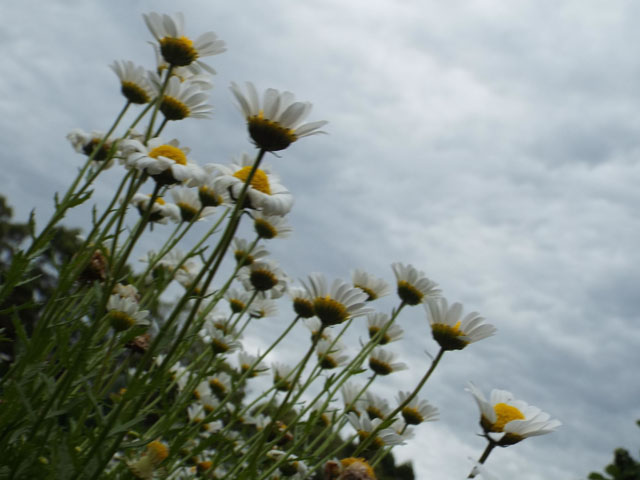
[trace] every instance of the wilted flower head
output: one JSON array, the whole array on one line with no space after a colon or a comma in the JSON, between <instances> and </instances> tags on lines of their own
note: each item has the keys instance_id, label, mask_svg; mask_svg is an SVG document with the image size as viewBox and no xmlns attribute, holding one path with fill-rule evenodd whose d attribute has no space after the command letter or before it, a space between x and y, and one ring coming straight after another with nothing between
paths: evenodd
<instances>
[{"instance_id":1,"label":"wilted flower head","mask_svg":"<svg viewBox=\"0 0 640 480\"><path fill-rule=\"evenodd\" d=\"M293 94L289 92L283 92L270 88L265 91L262 103L254 85L250 82L246 82L247 95L243 93L236 83L232 82L231 89L239 104L241 110L247 120L249 132L257 147L267 151L277 151L285 149L299 138L310 135L320 133L319 129L328 122L320 121L301 124L311 111L312 105L308 102L295 102Z\"/></svg>"}]
</instances>

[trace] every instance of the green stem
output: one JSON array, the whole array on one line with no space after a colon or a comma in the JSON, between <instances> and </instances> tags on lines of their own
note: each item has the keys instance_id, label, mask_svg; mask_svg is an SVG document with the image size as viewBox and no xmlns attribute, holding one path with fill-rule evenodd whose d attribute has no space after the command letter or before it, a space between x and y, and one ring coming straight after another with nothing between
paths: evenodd
<instances>
[{"instance_id":1,"label":"green stem","mask_svg":"<svg viewBox=\"0 0 640 480\"><path fill-rule=\"evenodd\" d=\"M478 460L478 463L483 464L484 464L486 460L489 456L492 451L497 445L497 443L491 439L492 438L487 437L488 443L485 449L482 454ZM473 468L467 478L474 478L476 475L475 470L477 469Z\"/></svg>"}]
</instances>

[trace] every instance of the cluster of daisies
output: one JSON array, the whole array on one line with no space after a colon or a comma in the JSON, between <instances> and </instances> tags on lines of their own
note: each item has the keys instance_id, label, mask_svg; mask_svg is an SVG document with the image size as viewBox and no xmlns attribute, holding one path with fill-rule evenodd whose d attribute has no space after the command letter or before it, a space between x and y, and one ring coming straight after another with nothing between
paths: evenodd
<instances>
[{"instance_id":1,"label":"cluster of daisies","mask_svg":"<svg viewBox=\"0 0 640 480\"><path fill-rule=\"evenodd\" d=\"M417 425L438 419L438 409L417 395L444 352L459 350L494 334L496 329L475 312L464 314L462 305L445 300L437 284L411 265L394 262L395 289L385 281L358 269L349 282L338 279L330 282L321 274L312 274L296 285L280 268L260 242L288 236L292 230L285 219L293 204L293 196L261 162L265 153L281 151L302 137L320 133L326 121L305 122L312 104L296 101L291 93L268 88L261 96L253 84L231 85L231 91L246 122L248 133L258 151L256 158L245 153L229 164L199 164L179 141L159 136L170 121L208 117L213 108L207 102L213 70L200 59L226 51L223 42L211 31L193 40L185 35L183 16L151 13L143 17L155 40L156 68L151 72L129 61L115 61L111 67L119 78L126 105L144 105L151 121L143 134L130 127L121 139L99 132L72 131L68 137L75 149L86 155L99 171L119 160L141 187L149 179L154 193L133 192L124 202L137 208L144 222L189 224L220 212L237 224L245 213L252 221L256 239L251 241L236 236L233 228L220 241L220 258L229 250L235 261L233 280L222 287L203 281L212 264L192 250L188 255L175 248L147 255L147 269L136 286L117 284L105 305L114 335L163 329L162 322L152 322L139 289L152 288L157 278L178 282L193 299L184 305L198 310L198 333L192 336L193 351L185 360L156 355L154 369L166 368L168 385L181 412L174 420L193 435L174 452L169 438L150 438L145 451L120 458L136 478L153 478L161 473L169 478L232 478L243 468L252 468L265 443L268 448L260 460L264 478L307 478L321 467L327 479L375 479L373 468L363 457L318 459L320 450L313 438L301 443L298 430L311 422L319 422L318 439L330 439L345 434L359 445L356 452L380 460L386 448L405 443ZM403 330L396 321L403 308L423 306L426 327L441 350L414 391L398 392L393 405L368 389L374 380L408 368L389 347L403 338ZM288 294L296 320L301 319L311 332L309 354L297 365L265 363L266 355L246 352L241 338L254 319L278 315L277 301ZM489 402L475 386L469 387L481 410L481 427L490 447L512 445L527 437L551 432L560 424L538 409L515 399L506 391L494 391ZM365 316L369 339L355 352L350 352L341 339L353 319ZM248 393L251 380L271 372L271 388L253 395L262 400L243 405L242 397ZM389 314L376 311L370 304L395 290L400 304ZM300 412L292 425L286 425L267 406L269 393L280 414L294 408ZM326 383L314 400L305 403L304 391L311 383L305 373ZM203 371L198 363L189 363L195 354L211 354L211 361ZM358 386L350 380L358 374L368 375L366 386ZM137 349L144 351L146 342L137 337ZM153 124L160 113L164 120ZM344 404L337 405L340 393Z\"/></svg>"}]
</instances>

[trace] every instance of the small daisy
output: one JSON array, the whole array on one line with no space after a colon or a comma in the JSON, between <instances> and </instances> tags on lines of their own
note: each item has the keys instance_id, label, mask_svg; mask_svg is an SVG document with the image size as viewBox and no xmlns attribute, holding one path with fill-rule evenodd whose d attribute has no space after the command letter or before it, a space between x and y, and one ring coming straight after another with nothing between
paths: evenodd
<instances>
[{"instance_id":1,"label":"small daisy","mask_svg":"<svg viewBox=\"0 0 640 480\"><path fill-rule=\"evenodd\" d=\"M236 288L231 288L225 292L224 298L229 302L229 307L233 313L239 313L247 308L251 297L251 294L245 290L241 290Z\"/></svg>"},{"instance_id":2,"label":"small daisy","mask_svg":"<svg viewBox=\"0 0 640 480\"><path fill-rule=\"evenodd\" d=\"M242 262L242 266L249 266L255 261L262 260L270 254L262 245L255 245L250 251L250 245L247 240L235 237L233 240L233 249L236 262Z\"/></svg>"},{"instance_id":3,"label":"small daisy","mask_svg":"<svg viewBox=\"0 0 640 480\"><path fill-rule=\"evenodd\" d=\"M455 303L449 307L446 299L442 298L435 299L430 297L424 306L431 326L433 337L444 350L461 350L469 344L491 336L495 334L496 330L493 325L483 323L484 319L476 312L472 312L461 318L463 310L463 306L459 303Z\"/></svg>"},{"instance_id":4,"label":"small daisy","mask_svg":"<svg viewBox=\"0 0 640 480\"><path fill-rule=\"evenodd\" d=\"M268 367L262 361L258 362L258 356L252 355L242 351L238 355L238 362L241 372L244 373L249 372L248 375L249 378L253 378L259 375L266 374L268 371Z\"/></svg>"},{"instance_id":5,"label":"small daisy","mask_svg":"<svg viewBox=\"0 0 640 480\"><path fill-rule=\"evenodd\" d=\"M208 216L215 214L216 210L214 207L203 207L197 192L193 189L183 187L173 189L171 192L176 205L179 210L181 218L183 222L193 222L195 219L200 220Z\"/></svg>"},{"instance_id":6,"label":"small daisy","mask_svg":"<svg viewBox=\"0 0 640 480\"><path fill-rule=\"evenodd\" d=\"M206 165L202 167L205 170L206 174L201 184L198 189L198 195L203 206L210 207L215 207L231 203L227 191L216 187L216 175L210 165Z\"/></svg>"},{"instance_id":7,"label":"small daisy","mask_svg":"<svg viewBox=\"0 0 640 480\"><path fill-rule=\"evenodd\" d=\"M419 271L410 265L405 265L401 263L393 263L392 268L397 280L397 292L402 301L408 305L417 305L423 302L428 298L433 297L439 297L441 292L437 284L426 277L423 272Z\"/></svg>"},{"instance_id":8,"label":"small daisy","mask_svg":"<svg viewBox=\"0 0 640 480\"><path fill-rule=\"evenodd\" d=\"M382 279L377 278L361 270L357 269L352 273L352 282L355 287L359 288L368 295L367 301L372 301L391 293L391 289L387 282Z\"/></svg>"},{"instance_id":9,"label":"small daisy","mask_svg":"<svg viewBox=\"0 0 640 480\"><path fill-rule=\"evenodd\" d=\"M252 303L249 309L249 315L253 318L264 318L273 317L277 316L278 312L277 303L271 299L256 297Z\"/></svg>"},{"instance_id":10,"label":"small daisy","mask_svg":"<svg viewBox=\"0 0 640 480\"><path fill-rule=\"evenodd\" d=\"M110 153L114 142L110 139L105 140L100 149L94 153L99 144L103 141L104 133L98 131L94 131L87 133L80 129L74 129L66 136L76 152L89 156L93 154L92 160L94 165L98 165L108 159L108 163L105 168L109 168L113 163L113 157Z\"/></svg>"},{"instance_id":11,"label":"small daisy","mask_svg":"<svg viewBox=\"0 0 640 480\"><path fill-rule=\"evenodd\" d=\"M149 312L145 310L139 310L139 306L137 301L130 297L122 297L116 294L110 296L107 305L107 309L110 322L113 329L118 332L124 331L132 327L137 326L146 327L150 325L148 318Z\"/></svg>"},{"instance_id":12,"label":"small daisy","mask_svg":"<svg viewBox=\"0 0 640 480\"><path fill-rule=\"evenodd\" d=\"M195 62L204 68L209 68L197 59L222 53L226 50L224 41L218 39L217 35L213 32L207 32L192 40L184 35L184 18L182 13L177 13L173 15L159 14L155 12L143 15L145 23L159 45L163 58L172 66L188 66Z\"/></svg>"},{"instance_id":13,"label":"small daisy","mask_svg":"<svg viewBox=\"0 0 640 480\"><path fill-rule=\"evenodd\" d=\"M298 316L305 319L309 319L315 316L315 313L313 305L313 299L307 290L301 287L289 287L288 293L293 302L293 309Z\"/></svg>"},{"instance_id":14,"label":"small daisy","mask_svg":"<svg viewBox=\"0 0 640 480\"><path fill-rule=\"evenodd\" d=\"M344 364L349 358L347 355L342 355L344 348L340 343L335 343L334 341L326 339L319 340L316 348L318 360L320 368L329 370L336 368Z\"/></svg>"},{"instance_id":15,"label":"small daisy","mask_svg":"<svg viewBox=\"0 0 640 480\"><path fill-rule=\"evenodd\" d=\"M417 397L415 397L402 409L401 413L405 422L409 425L416 425L425 422L438 420L439 416L438 409L425 400L421 400ZM399 404L403 404L406 399L410 396L410 392L399 392L397 400Z\"/></svg>"},{"instance_id":16,"label":"small daisy","mask_svg":"<svg viewBox=\"0 0 640 480\"><path fill-rule=\"evenodd\" d=\"M300 475L300 478L307 478L308 468L302 461L298 460L296 456L280 450L273 449L267 452L266 456L271 459L278 461L286 457L286 460L278 467L284 477L289 478L296 474Z\"/></svg>"},{"instance_id":17,"label":"small daisy","mask_svg":"<svg viewBox=\"0 0 640 480\"><path fill-rule=\"evenodd\" d=\"M179 224L181 218L180 213L180 209L174 204L166 203L164 199L160 197L157 197L151 209L149 220L150 222L166 224L169 219ZM131 200L131 204L135 206L139 211L140 215L144 215L149 206L151 195L149 194L136 193Z\"/></svg>"},{"instance_id":18,"label":"small daisy","mask_svg":"<svg viewBox=\"0 0 640 480\"><path fill-rule=\"evenodd\" d=\"M253 216L254 222L254 229L258 236L263 239L284 238L288 237L292 231L292 227L289 226L285 218L281 216L271 215L265 215L257 211Z\"/></svg>"},{"instance_id":19,"label":"small daisy","mask_svg":"<svg viewBox=\"0 0 640 480\"><path fill-rule=\"evenodd\" d=\"M405 363L399 362L394 362L396 355L377 346L372 352L369 359L369 366L377 375L388 375L394 372L407 369L408 367Z\"/></svg>"},{"instance_id":20,"label":"small daisy","mask_svg":"<svg viewBox=\"0 0 640 480\"><path fill-rule=\"evenodd\" d=\"M163 94L159 109L167 120L172 121L182 120L189 117L194 118L209 118L214 107L206 103L209 97L208 93L202 90L200 84L188 80L181 83L179 78L172 76L169 80ZM152 72L150 75L151 84L155 87L156 96L160 93L161 86L159 78Z\"/></svg>"},{"instance_id":21,"label":"small daisy","mask_svg":"<svg viewBox=\"0 0 640 480\"><path fill-rule=\"evenodd\" d=\"M274 375L273 382L276 390L286 392L294 388L293 383L293 374L292 376L293 369L291 366L281 363L276 362L272 364L272 370Z\"/></svg>"},{"instance_id":22,"label":"small daisy","mask_svg":"<svg viewBox=\"0 0 640 480\"><path fill-rule=\"evenodd\" d=\"M364 400L361 393L363 388L351 382L346 382L341 389L341 393L346 413L353 412L359 416L361 410L364 410Z\"/></svg>"},{"instance_id":23,"label":"small daisy","mask_svg":"<svg viewBox=\"0 0 640 480\"><path fill-rule=\"evenodd\" d=\"M239 278L247 289L251 289L264 293L268 292L271 299L279 299L286 290L288 278L282 269L279 268L273 260L264 260L262 261L256 261L245 267L237 274Z\"/></svg>"},{"instance_id":24,"label":"small daisy","mask_svg":"<svg viewBox=\"0 0 640 480\"><path fill-rule=\"evenodd\" d=\"M126 285L121 283L117 283L114 287L112 291L112 295L117 295L123 298L129 298L137 302L141 301L140 300L140 295L138 289L133 285L128 284Z\"/></svg>"},{"instance_id":25,"label":"small daisy","mask_svg":"<svg viewBox=\"0 0 640 480\"><path fill-rule=\"evenodd\" d=\"M242 92L236 83L231 82L231 90L239 104L241 110L247 121L249 132L257 147L267 151L278 151L286 148L299 138L319 133L325 133L318 130L328 122L320 121L301 124L310 112L312 107L310 102L295 102L293 94L289 92L281 93L277 90L270 88L265 91L262 102L260 102L258 93L254 85L250 82L246 82L247 96Z\"/></svg>"},{"instance_id":26,"label":"small daisy","mask_svg":"<svg viewBox=\"0 0 640 480\"><path fill-rule=\"evenodd\" d=\"M188 186L195 186L205 179L205 171L194 163L188 161L187 156L190 150L184 147L180 148L178 141L174 139L166 144L161 138L157 137L150 140L146 146L138 140L126 140L122 142L122 148L126 158L126 162L128 166L145 172L150 175L161 185L171 185L182 182Z\"/></svg>"},{"instance_id":27,"label":"small daisy","mask_svg":"<svg viewBox=\"0 0 640 480\"><path fill-rule=\"evenodd\" d=\"M376 480L376 476L373 469L364 458L358 458L350 457L339 460L331 460L326 462L324 466L325 478L340 480Z\"/></svg>"},{"instance_id":28,"label":"small daisy","mask_svg":"<svg viewBox=\"0 0 640 480\"><path fill-rule=\"evenodd\" d=\"M368 416L364 415L359 416L352 412L348 414L348 419L352 426L356 431L361 442L362 442L372 435L371 434L382 422L382 420L378 419L370 420ZM401 445L405 443L403 438L390 428L379 429L372 443L373 448L380 448L387 446Z\"/></svg>"},{"instance_id":29,"label":"small daisy","mask_svg":"<svg viewBox=\"0 0 640 480\"><path fill-rule=\"evenodd\" d=\"M368 331L370 339L372 339L390 322L390 317L386 313L378 312L367 314ZM404 333L403 329L398 324L391 324L386 330L379 341L379 345L385 345L388 343L396 341L401 339Z\"/></svg>"},{"instance_id":30,"label":"small daisy","mask_svg":"<svg viewBox=\"0 0 640 480\"><path fill-rule=\"evenodd\" d=\"M363 403L363 407L365 411L372 420L377 418L383 420L391 413L391 409L386 399L383 398L369 391L366 391L365 398Z\"/></svg>"},{"instance_id":31,"label":"small daisy","mask_svg":"<svg viewBox=\"0 0 640 480\"><path fill-rule=\"evenodd\" d=\"M367 295L359 289L352 287L345 282L339 279L335 279L329 288L325 277L319 274L313 274L308 277L309 286L303 283L303 285L313 300L313 305L315 314L322 322L325 327L342 323L350 318L365 315L372 310L364 305Z\"/></svg>"},{"instance_id":32,"label":"small daisy","mask_svg":"<svg viewBox=\"0 0 640 480\"><path fill-rule=\"evenodd\" d=\"M323 328L323 325L320 319L314 317L312 318L304 318L303 322L305 326L311 333L311 337L312 341L319 335L321 339L330 340L331 336L328 330Z\"/></svg>"},{"instance_id":33,"label":"small daisy","mask_svg":"<svg viewBox=\"0 0 640 480\"><path fill-rule=\"evenodd\" d=\"M555 431L562 423L557 420L550 420L550 415L531 405L521 400L516 400L509 391L493 389L488 402L482 393L474 384L469 384L467 390L473 395L480 410L481 416L480 424L487 435L491 433L499 435L489 437L501 446L508 446L519 442L528 437L542 435Z\"/></svg>"},{"instance_id":34,"label":"small daisy","mask_svg":"<svg viewBox=\"0 0 640 480\"><path fill-rule=\"evenodd\" d=\"M154 95L145 70L142 66L137 66L131 61L115 61L110 67L118 77L121 83L121 92L129 102L136 104L145 104L150 102Z\"/></svg>"},{"instance_id":35,"label":"small daisy","mask_svg":"<svg viewBox=\"0 0 640 480\"><path fill-rule=\"evenodd\" d=\"M247 190L245 201L243 207L260 211L265 215L275 215L284 216L290 211L293 205L293 196L280 182L277 176L271 173L268 168L258 168L255 173ZM240 158L235 160L228 166L216 164L211 164L208 168L217 168L220 173L215 179L214 184L216 191L228 191L233 201L237 201L252 169L254 160L245 153Z\"/></svg>"},{"instance_id":36,"label":"small daisy","mask_svg":"<svg viewBox=\"0 0 640 480\"><path fill-rule=\"evenodd\" d=\"M224 372L220 372L207 378L208 384L214 394L220 398L222 398L228 394L232 389L232 379L230 375Z\"/></svg>"},{"instance_id":37,"label":"small daisy","mask_svg":"<svg viewBox=\"0 0 640 480\"><path fill-rule=\"evenodd\" d=\"M242 348L241 342L236 339L234 335L230 335L226 334L221 330L217 328L211 323L207 322L202 330L200 330L199 334L205 344L210 345L214 354L224 354L232 352Z\"/></svg>"}]
</instances>

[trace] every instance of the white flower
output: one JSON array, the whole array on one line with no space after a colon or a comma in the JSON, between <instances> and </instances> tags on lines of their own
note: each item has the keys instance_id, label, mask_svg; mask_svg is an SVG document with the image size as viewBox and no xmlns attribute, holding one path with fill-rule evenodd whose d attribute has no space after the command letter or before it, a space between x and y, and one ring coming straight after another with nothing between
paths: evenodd
<instances>
[{"instance_id":1,"label":"white flower","mask_svg":"<svg viewBox=\"0 0 640 480\"><path fill-rule=\"evenodd\" d=\"M241 350L238 355L238 362L240 369L243 373L248 372L248 377L252 378L259 375L267 373L268 367L262 361L258 362L258 356L252 355Z\"/></svg>"},{"instance_id":2,"label":"white flower","mask_svg":"<svg viewBox=\"0 0 640 480\"><path fill-rule=\"evenodd\" d=\"M482 392L474 385L470 383L467 389L474 397L481 413L481 425L486 434L494 433L499 435L491 436L501 446L512 445L528 437L542 435L555 431L562 423L557 420L550 420L550 415L531 405L521 400L516 400L509 391L493 389L488 402Z\"/></svg>"},{"instance_id":3,"label":"white flower","mask_svg":"<svg viewBox=\"0 0 640 480\"><path fill-rule=\"evenodd\" d=\"M312 105L308 102L295 102L293 93L287 92L281 93L277 90L271 88L266 90L261 103L255 86L250 82L246 82L247 94L245 95L235 83L231 83L231 89L239 104L240 108L248 123L249 132L256 146L267 151L276 151L284 149L299 138L319 133L325 133L318 130L328 122L320 121L308 123L302 123L311 111Z\"/></svg>"},{"instance_id":4,"label":"white flower","mask_svg":"<svg viewBox=\"0 0 640 480\"><path fill-rule=\"evenodd\" d=\"M271 215L265 215L260 212L256 212L253 216L254 222L254 228L259 237L263 239L284 238L288 237L292 231L292 227L287 222L285 218L281 216Z\"/></svg>"},{"instance_id":5,"label":"white flower","mask_svg":"<svg viewBox=\"0 0 640 480\"><path fill-rule=\"evenodd\" d=\"M394 362L396 355L393 353L385 350L380 347L375 347L372 352L369 359L369 366L377 375L388 375L394 372L407 369L408 367L405 363L399 362Z\"/></svg>"},{"instance_id":6,"label":"white flower","mask_svg":"<svg viewBox=\"0 0 640 480\"><path fill-rule=\"evenodd\" d=\"M334 369L344 364L349 358L347 355L342 355L344 347L341 343L328 339L320 339L317 344L316 350L319 364L321 369Z\"/></svg>"},{"instance_id":7,"label":"white flower","mask_svg":"<svg viewBox=\"0 0 640 480\"><path fill-rule=\"evenodd\" d=\"M104 161L108 161L107 165L103 168L110 168L113 164L113 156L109 155L113 145L113 140L107 138L99 149L95 151L99 144L103 141L104 133L99 131L85 132L80 129L74 129L66 136L76 152L81 153L87 156L93 155L92 161L94 166L101 165Z\"/></svg>"},{"instance_id":8,"label":"white flower","mask_svg":"<svg viewBox=\"0 0 640 480\"><path fill-rule=\"evenodd\" d=\"M354 287L339 279L335 279L329 288L326 278L322 275L318 274L312 274L308 276L308 285L303 282L303 285L313 300L314 311L316 316L320 319L325 327L342 323L350 318L365 315L373 310L365 305L367 295L359 289Z\"/></svg>"},{"instance_id":9,"label":"white flower","mask_svg":"<svg viewBox=\"0 0 640 480\"><path fill-rule=\"evenodd\" d=\"M279 298L283 295L287 288L288 278L284 271L278 267L275 261L269 260L253 261L249 266L242 268L238 273L238 278L248 290L252 289L261 292L265 295L268 293L271 299L275 299Z\"/></svg>"},{"instance_id":10,"label":"white flower","mask_svg":"<svg viewBox=\"0 0 640 480\"><path fill-rule=\"evenodd\" d=\"M245 290L241 290L236 288L231 288L225 292L224 297L229 303L230 308L233 313L238 313L244 310L248 307L249 302L251 298L251 294Z\"/></svg>"},{"instance_id":11,"label":"white flower","mask_svg":"<svg viewBox=\"0 0 640 480\"><path fill-rule=\"evenodd\" d=\"M207 378L208 383L214 394L221 398L227 395L232 389L232 379L230 375L225 372L220 372Z\"/></svg>"},{"instance_id":12,"label":"white flower","mask_svg":"<svg viewBox=\"0 0 640 480\"><path fill-rule=\"evenodd\" d=\"M449 307L446 299L442 298L437 299L429 298L424 306L431 326L433 336L443 349L448 350L459 350L464 348L470 343L476 342L493 335L496 331L493 325L483 323L484 319L476 312L472 312L461 318L463 310L463 306L459 303L455 303Z\"/></svg>"},{"instance_id":13,"label":"white flower","mask_svg":"<svg viewBox=\"0 0 640 480\"><path fill-rule=\"evenodd\" d=\"M184 28L184 18L182 13L177 13L173 15L160 14L153 12L143 15L145 23L154 37L158 42L163 58L170 64L176 66L187 66L195 62L201 67L206 69L210 68L198 60L199 58L218 54L226 50L224 42L220 40L214 32L207 32L192 40L185 35Z\"/></svg>"},{"instance_id":14,"label":"white flower","mask_svg":"<svg viewBox=\"0 0 640 480\"><path fill-rule=\"evenodd\" d=\"M438 420L439 416L438 409L425 400L421 400L416 396L402 409L401 413L406 423L410 425L416 425L425 422ZM397 399L399 404L403 404L410 395L410 393L400 391Z\"/></svg>"},{"instance_id":15,"label":"white flower","mask_svg":"<svg viewBox=\"0 0 640 480\"><path fill-rule=\"evenodd\" d=\"M141 66L137 66L131 61L115 61L110 66L118 77L121 83L121 92L129 102L136 104L146 104L153 98L153 92L151 86L148 80L146 70Z\"/></svg>"},{"instance_id":16,"label":"white flower","mask_svg":"<svg viewBox=\"0 0 640 480\"><path fill-rule=\"evenodd\" d=\"M364 400L363 405L366 412L370 419L378 418L383 420L391 413L391 409L388 404L387 400L377 395L370 391L366 391Z\"/></svg>"},{"instance_id":17,"label":"white flower","mask_svg":"<svg viewBox=\"0 0 640 480\"><path fill-rule=\"evenodd\" d=\"M309 292L304 287L290 286L288 290L288 293L292 300L295 313L302 318L306 319L310 319L315 316L313 305L313 299ZM319 321L318 329L322 325Z\"/></svg>"},{"instance_id":18,"label":"white flower","mask_svg":"<svg viewBox=\"0 0 640 480\"><path fill-rule=\"evenodd\" d=\"M195 190L188 188L174 188L171 193L178 209L182 221L189 222L196 220L201 220L208 216L215 214L216 210L214 207L203 207L198 194Z\"/></svg>"},{"instance_id":19,"label":"white flower","mask_svg":"<svg viewBox=\"0 0 640 480\"><path fill-rule=\"evenodd\" d=\"M370 274L361 270L357 269L352 273L352 282L355 287L359 288L368 295L367 301L371 301L387 295L391 292L391 289L387 282L382 279L377 278Z\"/></svg>"},{"instance_id":20,"label":"white flower","mask_svg":"<svg viewBox=\"0 0 640 480\"><path fill-rule=\"evenodd\" d=\"M388 314L380 312L367 314L367 320L369 337L372 339L389 323L390 319ZM401 339L404 333L403 329L398 324L392 324L387 328L379 342L380 345L384 345Z\"/></svg>"},{"instance_id":21,"label":"white flower","mask_svg":"<svg viewBox=\"0 0 640 480\"><path fill-rule=\"evenodd\" d=\"M151 222L166 224L168 219L170 219L176 223L180 222L180 209L174 204L166 203L162 197L157 197L151 209L149 220ZM147 210L151 199L151 195L136 193L131 200L131 204L137 208L141 215Z\"/></svg>"},{"instance_id":22,"label":"white flower","mask_svg":"<svg viewBox=\"0 0 640 480\"><path fill-rule=\"evenodd\" d=\"M397 280L397 292L402 301L408 305L417 305L424 302L428 298L440 296L441 292L436 283L426 277L424 273L416 269L410 265L405 265L401 263L393 263L392 268Z\"/></svg>"},{"instance_id":23,"label":"white flower","mask_svg":"<svg viewBox=\"0 0 640 480\"><path fill-rule=\"evenodd\" d=\"M178 77L172 76L169 80L165 89L163 95L159 108L167 120L178 121L189 117L196 118L209 118L214 107L206 103L209 97L208 93L202 89L202 83L186 80L182 82ZM150 71L149 78L157 96L160 93L161 85L159 77L154 73Z\"/></svg>"},{"instance_id":24,"label":"white flower","mask_svg":"<svg viewBox=\"0 0 640 480\"><path fill-rule=\"evenodd\" d=\"M370 420L368 416L362 414L359 418L355 412L350 412L348 415L348 419L351 424L358 434L361 442L368 438L377 427L382 423L381 419L377 419ZM403 438L390 428L385 428L378 431L372 442L373 448L379 448L386 446L401 445L405 443Z\"/></svg>"},{"instance_id":25,"label":"white flower","mask_svg":"<svg viewBox=\"0 0 640 480\"><path fill-rule=\"evenodd\" d=\"M225 332L217 328L212 323L208 322L204 324L204 328L200 330L199 334L205 344L209 345L214 353L215 354L226 354L242 348L241 342L232 334L225 334Z\"/></svg>"},{"instance_id":26,"label":"white flower","mask_svg":"<svg viewBox=\"0 0 640 480\"><path fill-rule=\"evenodd\" d=\"M233 251L236 262L242 262L242 266L246 266L250 265L255 261L263 260L270 253L261 245L254 245L251 249L251 244L246 240L237 237L233 239Z\"/></svg>"},{"instance_id":27,"label":"white flower","mask_svg":"<svg viewBox=\"0 0 640 480\"><path fill-rule=\"evenodd\" d=\"M255 173L247 190L244 207L260 211L266 215L286 215L291 209L293 205L293 196L280 182L277 176L271 173L268 168L258 168ZM228 166L216 164L211 164L209 168L213 167L218 169L221 174L214 179L214 187L216 191L227 191L234 202L238 200L243 187L249 176L254 161L245 152L240 159L234 161Z\"/></svg>"},{"instance_id":28,"label":"white flower","mask_svg":"<svg viewBox=\"0 0 640 480\"><path fill-rule=\"evenodd\" d=\"M150 140L146 146L138 140L126 140L122 142L123 153L126 157L127 166L143 171L150 175L159 183L163 185L170 185L182 182L188 186L197 186L205 177L205 171L195 164L188 161L186 156L190 151L185 147L180 148L177 139L165 143L161 138L157 137Z\"/></svg>"},{"instance_id":29,"label":"white flower","mask_svg":"<svg viewBox=\"0 0 640 480\"><path fill-rule=\"evenodd\" d=\"M364 407L364 401L362 397L362 387L348 381L343 385L341 389L341 393L346 413L353 412L359 413Z\"/></svg>"},{"instance_id":30,"label":"white flower","mask_svg":"<svg viewBox=\"0 0 640 480\"><path fill-rule=\"evenodd\" d=\"M149 326L150 323L147 319L149 312L145 310L139 310L138 302L134 298L128 297L122 297L116 294L109 297L107 304L107 309L112 328L117 331L123 331L135 326Z\"/></svg>"},{"instance_id":31,"label":"white flower","mask_svg":"<svg viewBox=\"0 0 640 480\"><path fill-rule=\"evenodd\" d=\"M274 374L273 382L276 390L281 391L288 391L293 389L293 367L282 363L276 362L272 364L272 370Z\"/></svg>"},{"instance_id":32,"label":"white flower","mask_svg":"<svg viewBox=\"0 0 640 480\"><path fill-rule=\"evenodd\" d=\"M249 311L249 315L253 318L261 318L274 317L278 314L277 304L274 300L260 297L256 297L250 306Z\"/></svg>"}]
</instances>

